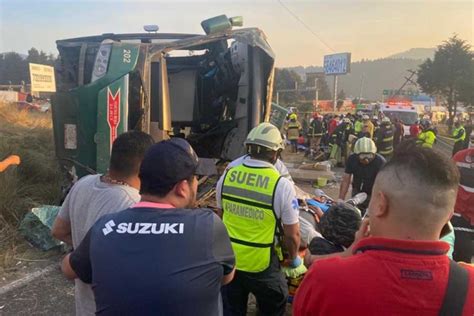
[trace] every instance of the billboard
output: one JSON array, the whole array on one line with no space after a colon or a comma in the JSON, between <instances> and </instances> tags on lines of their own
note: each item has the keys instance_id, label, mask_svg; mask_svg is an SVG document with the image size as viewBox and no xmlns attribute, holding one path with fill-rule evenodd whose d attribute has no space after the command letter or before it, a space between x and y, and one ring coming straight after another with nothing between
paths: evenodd
<instances>
[{"instance_id":1,"label":"billboard","mask_svg":"<svg viewBox=\"0 0 474 316\"><path fill-rule=\"evenodd\" d=\"M336 75L345 74L350 72L351 53L337 53L339 54L324 55L324 71L326 75Z\"/></svg>"},{"instance_id":2,"label":"billboard","mask_svg":"<svg viewBox=\"0 0 474 316\"><path fill-rule=\"evenodd\" d=\"M38 92L56 92L55 75L53 67L45 65L39 64L29 63L30 76L31 82L31 91Z\"/></svg>"}]
</instances>

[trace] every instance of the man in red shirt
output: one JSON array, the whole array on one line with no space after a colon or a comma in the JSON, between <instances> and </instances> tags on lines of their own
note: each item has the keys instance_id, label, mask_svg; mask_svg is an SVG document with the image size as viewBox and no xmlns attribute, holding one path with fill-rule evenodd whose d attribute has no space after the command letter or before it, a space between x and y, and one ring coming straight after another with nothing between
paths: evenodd
<instances>
[{"instance_id":1,"label":"man in red shirt","mask_svg":"<svg viewBox=\"0 0 474 316\"><path fill-rule=\"evenodd\" d=\"M421 131L420 124L421 123L417 120L415 123L410 126L410 137L416 139Z\"/></svg>"},{"instance_id":2,"label":"man in red shirt","mask_svg":"<svg viewBox=\"0 0 474 316\"><path fill-rule=\"evenodd\" d=\"M461 261L470 263L474 254L472 243L474 239L474 134L471 134L470 139L470 148L460 151L454 155L453 159L458 167L461 177L456 203L454 209L454 215L451 221L454 227L455 235L455 240L453 258L457 261Z\"/></svg>"},{"instance_id":3,"label":"man in red shirt","mask_svg":"<svg viewBox=\"0 0 474 316\"><path fill-rule=\"evenodd\" d=\"M329 122L328 127L328 133L330 136L334 132L337 127L339 123L339 118L338 116L334 116Z\"/></svg>"},{"instance_id":4,"label":"man in red shirt","mask_svg":"<svg viewBox=\"0 0 474 316\"><path fill-rule=\"evenodd\" d=\"M293 315L405 315L455 315L455 309L460 308L459 315L472 316L474 312L474 267L466 265L461 266L463 286L454 287L450 279L450 287L455 289L453 297L447 290L450 271L458 272L459 266L452 266L446 254L450 245L439 240L443 228L452 215L459 181L459 173L453 163L446 157L428 148L415 148L409 144L402 144L393 158L377 175L368 211L369 218L364 221L353 245L340 257L324 259L314 262L296 293ZM450 295L445 299L449 303L461 299L448 309L448 313L440 313L447 291Z\"/></svg>"}]
</instances>

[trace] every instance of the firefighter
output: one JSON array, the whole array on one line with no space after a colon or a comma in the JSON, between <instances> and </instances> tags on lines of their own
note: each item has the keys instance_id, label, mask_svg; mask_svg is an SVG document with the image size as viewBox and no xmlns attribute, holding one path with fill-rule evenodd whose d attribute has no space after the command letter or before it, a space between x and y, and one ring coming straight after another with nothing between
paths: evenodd
<instances>
[{"instance_id":1,"label":"firefighter","mask_svg":"<svg viewBox=\"0 0 474 316\"><path fill-rule=\"evenodd\" d=\"M301 125L298 121L297 118L297 114L293 113L289 115L289 120L286 127L287 139L290 141L291 145L292 152L295 153L297 152L297 142L300 134L300 130L302 129Z\"/></svg>"},{"instance_id":2,"label":"firefighter","mask_svg":"<svg viewBox=\"0 0 474 316\"><path fill-rule=\"evenodd\" d=\"M392 123L388 117L384 117L381 122L380 126L377 130L375 136L375 141L379 154L383 156L386 160L390 159L393 153L394 129Z\"/></svg>"},{"instance_id":3,"label":"firefighter","mask_svg":"<svg viewBox=\"0 0 474 316\"><path fill-rule=\"evenodd\" d=\"M310 148L313 153L314 153L318 152L322 136L323 136L324 131L323 126L322 117L316 113L315 113L311 122L309 126L308 135L307 135L309 139L310 143Z\"/></svg>"},{"instance_id":4,"label":"firefighter","mask_svg":"<svg viewBox=\"0 0 474 316\"><path fill-rule=\"evenodd\" d=\"M256 298L260 315L285 315L288 292L286 281L281 271L279 262L283 259L281 249L274 241L284 239L288 262L291 268L300 268L303 263L298 254L300 240L298 203L293 183L281 176L274 166L283 148L283 142L279 130L270 123L262 123L250 131L245 143L250 158L226 171L217 184L217 203L222 212L222 218L228 232L236 258L236 273L233 281L222 289L225 314L234 315L246 315L248 296L251 292Z\"/></svg>"},{"instance_id":5,"label":"firefighter","mask_svg":"<svg viewBox=\"0 0 474 316\"><path fill-rule=\"evenodd\" d=\"M356 135L361 132L364 125L362 118L362 112L359 111L356 116L356 118L354 124L354 130L356 134Z\"/></svg>"},{"instance_id":6,"label":"firefighter","mask_svg":"<svg viewBox=\"0 0 474 316\"><path fill-rule=\"evenodd\" d=\"M354 134L353 126L349 118L344 118L341 123L336 129L331 136L331 145L332 145L330 157L331 159L335 160L337 165L344 165L346 161L349 154L350 148L350 144L348 144L349 140L349 135Z\"/></svg>"},{"instance_id":7,"label":"firefighter","mask_svg":"<svg viewBox=\"0 0 474 316\"><path fill-rule=\"evenodd\" d=\"M455 142L453 148L452 155L454 156L456 153L464 148L464 145L466 136L466 132L464 127L459 120L454 123L454 129L452 132L452 138L453 138Z\"/></svg>"},{"instance_id":8,"label":"firefighter","mask_svg":"<svg viewBox=\"0 0 474 316\"><path fill-rule=\"evenodd\" d=\"M428 119L423 119L420 124L422 130L419 134L416 142L417 144L422 146L423 147L432 148L436 140L436 133L434 129L432 128L431 123Z\"/></svg>"},{"instance_id":9,"label":"firefighter","mask_svg":"<svg viewBox=\"0 0 474 316\"><path fill-rule=\"evenodd\" d=\"M368 137L372 139L374 134L375 127L373 123L371 121L368 115L363 115L362 118L363 124L368 126L368 131L370 136Z\"/></svg>"}]
</instances>

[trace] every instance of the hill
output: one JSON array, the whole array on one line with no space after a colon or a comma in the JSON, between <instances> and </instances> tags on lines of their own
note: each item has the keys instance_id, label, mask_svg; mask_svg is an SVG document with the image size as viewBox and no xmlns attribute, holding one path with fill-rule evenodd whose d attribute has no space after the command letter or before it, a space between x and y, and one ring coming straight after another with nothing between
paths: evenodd
<instances>
[{"instance_id":1,"label":"hill","mask_svg":"<svg viewBox=\"0 0 474 316\"><path fill-rule=\"evenodd\" d=\"M365 60L351 63L351 74L343 75L338 77L338 91L343 89L347 97L353 98L358 97L362 86L362 97L367 99L376 100L381 100L383 89L398 89L405 81L404 77L407 76L407 69L417 70L418 66L423 63L424 59L418 59L396 58L389 57L389 58L374 60ZM305 67L300 66L288 68L296 72L304 78L307 72L319 72L323 71L322 67L313 66ZM333 86L333 79L328 77L326 79L331 91Z\"/></svg>"},{"instance_id":2,"label":"hill","mask_svg":"<svg viewBox=\"0 0 474 316\"><path fill-rule=\"evenodd\" d=\"M420 59L424 60L428 58L429 58L433 59L436 48L413 48L404 52L398 53L387 57L387 58L392 59L398 59L402 58L407 59Z\"/></svg>"}]
</instances>

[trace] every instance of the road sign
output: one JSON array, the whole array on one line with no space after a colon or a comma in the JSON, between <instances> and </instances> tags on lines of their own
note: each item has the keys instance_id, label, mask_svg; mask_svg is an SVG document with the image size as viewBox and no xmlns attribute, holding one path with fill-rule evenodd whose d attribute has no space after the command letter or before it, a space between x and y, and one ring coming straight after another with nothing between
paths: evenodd
<instances>
[{"instance_id":1,"label":"road sign","mask_svg":"<svg viewBox=\"0 0 474 316\"><path fill-rule=\"evenodd\" d=\"M338 75L345 74L350 72L351 53L339 53L337 54L328 55L324 56L324 71L326 75Z\"/></svg>"},{"instance_id":2,"label":"road sign","mask_svg":"<svg viewBox=\"0 0 474 316\"><path fill-rule=\"evenodd\" d=\"M53 67L45 65L39 64L29 63L30 76L31 82L31 91L38 92L56 92L55 75Z\"/></svg>"}]
</instances>

